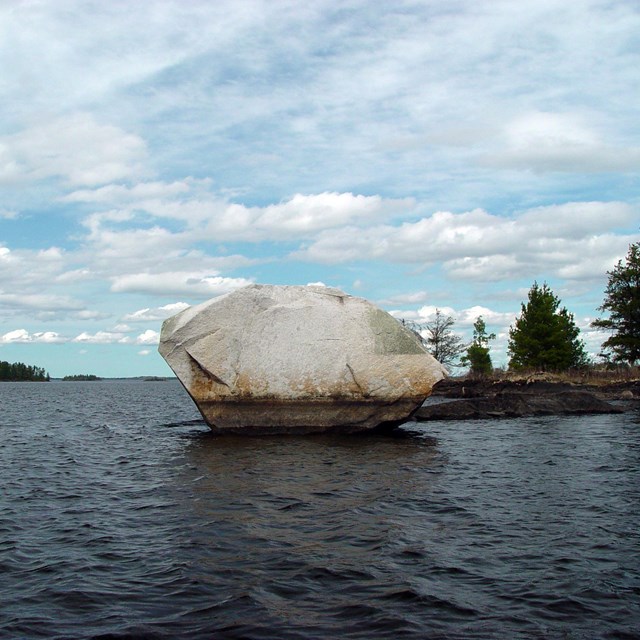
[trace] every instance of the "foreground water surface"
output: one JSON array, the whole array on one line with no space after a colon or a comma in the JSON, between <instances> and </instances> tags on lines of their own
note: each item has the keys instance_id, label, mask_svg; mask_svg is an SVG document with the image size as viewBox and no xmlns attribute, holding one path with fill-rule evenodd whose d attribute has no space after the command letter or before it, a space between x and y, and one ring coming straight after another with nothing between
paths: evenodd
<instances>
[{"instance_id":1,"label":"foreground water surface","mask_svg":"<svg viewBox=\"0 0 640 640\"><path fill-rule=\"evenodd\" d=\"M0 383L0 470L0 638L640 638L640 416L637 411L616 415L406 425L394 436L234 438L212 436L178 382Z\"/></svg>"}]
</instances>

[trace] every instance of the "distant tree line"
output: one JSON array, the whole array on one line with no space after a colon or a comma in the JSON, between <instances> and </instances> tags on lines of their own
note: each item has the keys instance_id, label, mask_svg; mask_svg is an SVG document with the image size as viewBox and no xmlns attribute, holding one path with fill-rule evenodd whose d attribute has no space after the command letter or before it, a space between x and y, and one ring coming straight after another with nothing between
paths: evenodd
<instances>
[{"instance_id":1,"label":"distant tree line","mask_svg":"<svg viewBox=\"0 0 640 640\"><path fill-rule=\"evenodd\" d=\"M90 374L77 374L75 375L68 375L63 377L63 381L97 381L102 379L96 375Z\"/></svg>"},{"instance_id":2,"label":"distant tree line","mask_svg":"<svg viewBox=\"0 0 640 640\"><path fill-rule=\"evenodd\" d=\"M44 368L25 364L20 362L14 363L10 363L6 361L0 361L0 381L50 381L49 375Z\"/></svg>"},{"instance_id":3,"label":"distant tree line","mask_svg":"<svg viewBox=\"0 0 640 640\"><path fill-rule=\"evenodd\" d=\"M585 367L590 363L574 319L547 284L534 282L528 294L528 301L521 306L521 312L510 329L508 346L509 370L531 369L556 372ZM598 309L609 313L608 317L595 320L591 326L610 332L610 336L605 341L600 355L606 363L634 365L640 361L640 242L630 245L626 259L619 261L609 274L604 303ZM453 332L454 319L436 310L435 319L423 324L407 321L402 322L418 335L429 352L443 364L450 366L467 365L471 374L481 376L491 373L493 369L488 342L496 338L495 333L488 334L484 320L479 315L474 324L473 340L466 345Z\"/></svg>"}]
</instances>

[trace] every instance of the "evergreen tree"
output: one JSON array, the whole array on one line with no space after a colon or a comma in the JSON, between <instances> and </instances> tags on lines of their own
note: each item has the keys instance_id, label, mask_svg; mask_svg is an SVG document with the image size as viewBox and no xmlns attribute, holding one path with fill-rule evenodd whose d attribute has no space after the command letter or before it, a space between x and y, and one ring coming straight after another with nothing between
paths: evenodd
<instances>
[{"instance_id":1,"label":"evergreen tree","mask_svg":"<svg viewBox=\"0 0 640 640\"><path fill-rule=\"evenodd\" d=\"M6 361L0 361L0 381L49 381L49 374L43 368L24 364L20 362L14 363L10 363Z\"/></svg>"},{"instance_id":2,"label":"evergreen tree","mask_svg":"<svg viewBox=\"0 0 640 640\"><path fill-rule=\"evenodd\" d=\"M626 362L633 366L640 358L640 242L630 245L625 261L620 260L614 268L608 272L608 282L605 292L605 300L598 310L610 313L609 317L595 320L591 325L597 328L610 331L614 334L603 343L603 355L610 356L614 362Z\"/></svg>"},{"instance_id":3,"label":"evergreen tree","mask_svg":"<svg viewBox=\"0 0 640 640\"><path fill-rule=\"evenodd\" d=\"M528 303L522 304L521 315L515 321L515 326L510 328L508 349L510 356L509 367L513 369L529 368L543 370L560 371L575 367L584 366L587 362L584 344L579 338L580 331L575 324L573 315L564 308L559 308L560 301L545 282L541 288L535 281L528 294Z\"/></svg>"},{"instance_id":4,"label":"evergreen tree","mask_svg":"<svg viewBox=\"0 0 640 640\"><path fill-rule=\"evenodd\" d=\"M494 333L486 334L486 324L480 315L476 320L474 324L473 340L467 349L466 355L462 359L462 364L470 366L470 373L477 376L482 376L489 375L493 370L492 360L490 356L489 341L496 338Z\"/></svg>"}]
</instances>

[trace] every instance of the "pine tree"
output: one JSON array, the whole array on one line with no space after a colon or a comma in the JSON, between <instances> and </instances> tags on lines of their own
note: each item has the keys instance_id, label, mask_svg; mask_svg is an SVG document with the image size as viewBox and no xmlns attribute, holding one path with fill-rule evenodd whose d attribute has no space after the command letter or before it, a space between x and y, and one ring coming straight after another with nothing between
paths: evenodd
<instances>
[{"instance_id":1,"label":"pine tree","mask_svg":"<svg viewBox=\"0 0 640 640\"><path fill-rule=\"evenodd\" d=\"M631 244L625 260L620 260L614 268L608 272L608 282L605 292L605 300L598 310L609 313L609 317L595 320L591 325L597 328L610 331L614 334L603 343L603 355L610 356L614 362L626 362L633 366L640 358L640 242Z\"/></svg>"},{"instance_id":2,"label":"pine tree","mask_svg":"<svg viewBox=\"0 0 640 640\"><path fill-rule=\"evenodd\" d=\"M545 283L540 287L535 281L528 294L528 302L522 305L520 318L516 318L515 325L510 328L508 349L510 356L509 367L513 369L533 368L531 369L558 371L583 366L587 363L587 356L584 349L584 344L579 338L580 331L575 324L573 315L564 308L559 308L560 300Z\"/></svg>"},{"instance_id":3,"label":"pine tree","mask_svg":"<svg viewBox=\"0 0 640 640\"><path fill-rule=\"evenodd\" d=\"M480 315L474 323L473 342L468 346L466 355L461 360L462 364L470 366L470 373L477 376L482 376L489 375L493 370L492 360L490 356L489 341L496 338L494 333L486 334L486 324Z\"/></svg>"}]
</instances>

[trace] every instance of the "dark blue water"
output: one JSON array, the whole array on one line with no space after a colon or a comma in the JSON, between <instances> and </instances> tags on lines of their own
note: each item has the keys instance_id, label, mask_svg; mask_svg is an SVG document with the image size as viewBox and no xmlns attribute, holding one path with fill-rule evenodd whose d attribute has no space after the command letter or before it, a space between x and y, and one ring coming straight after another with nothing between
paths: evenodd
<instances>
[{"instance_id":1,"label":"dark blue water","mask_svg":"<svg viewBox=\"0 0 640 640\"><path fill-rule=\"evenodd\" d=\"M211 436L178 382L96 382L92 383L0 384L0 457L0 638L640 638L640 414L632 412L621 415L408 425L395 437L319 437L223 438Z\"/></svg>"}]
</instances>

